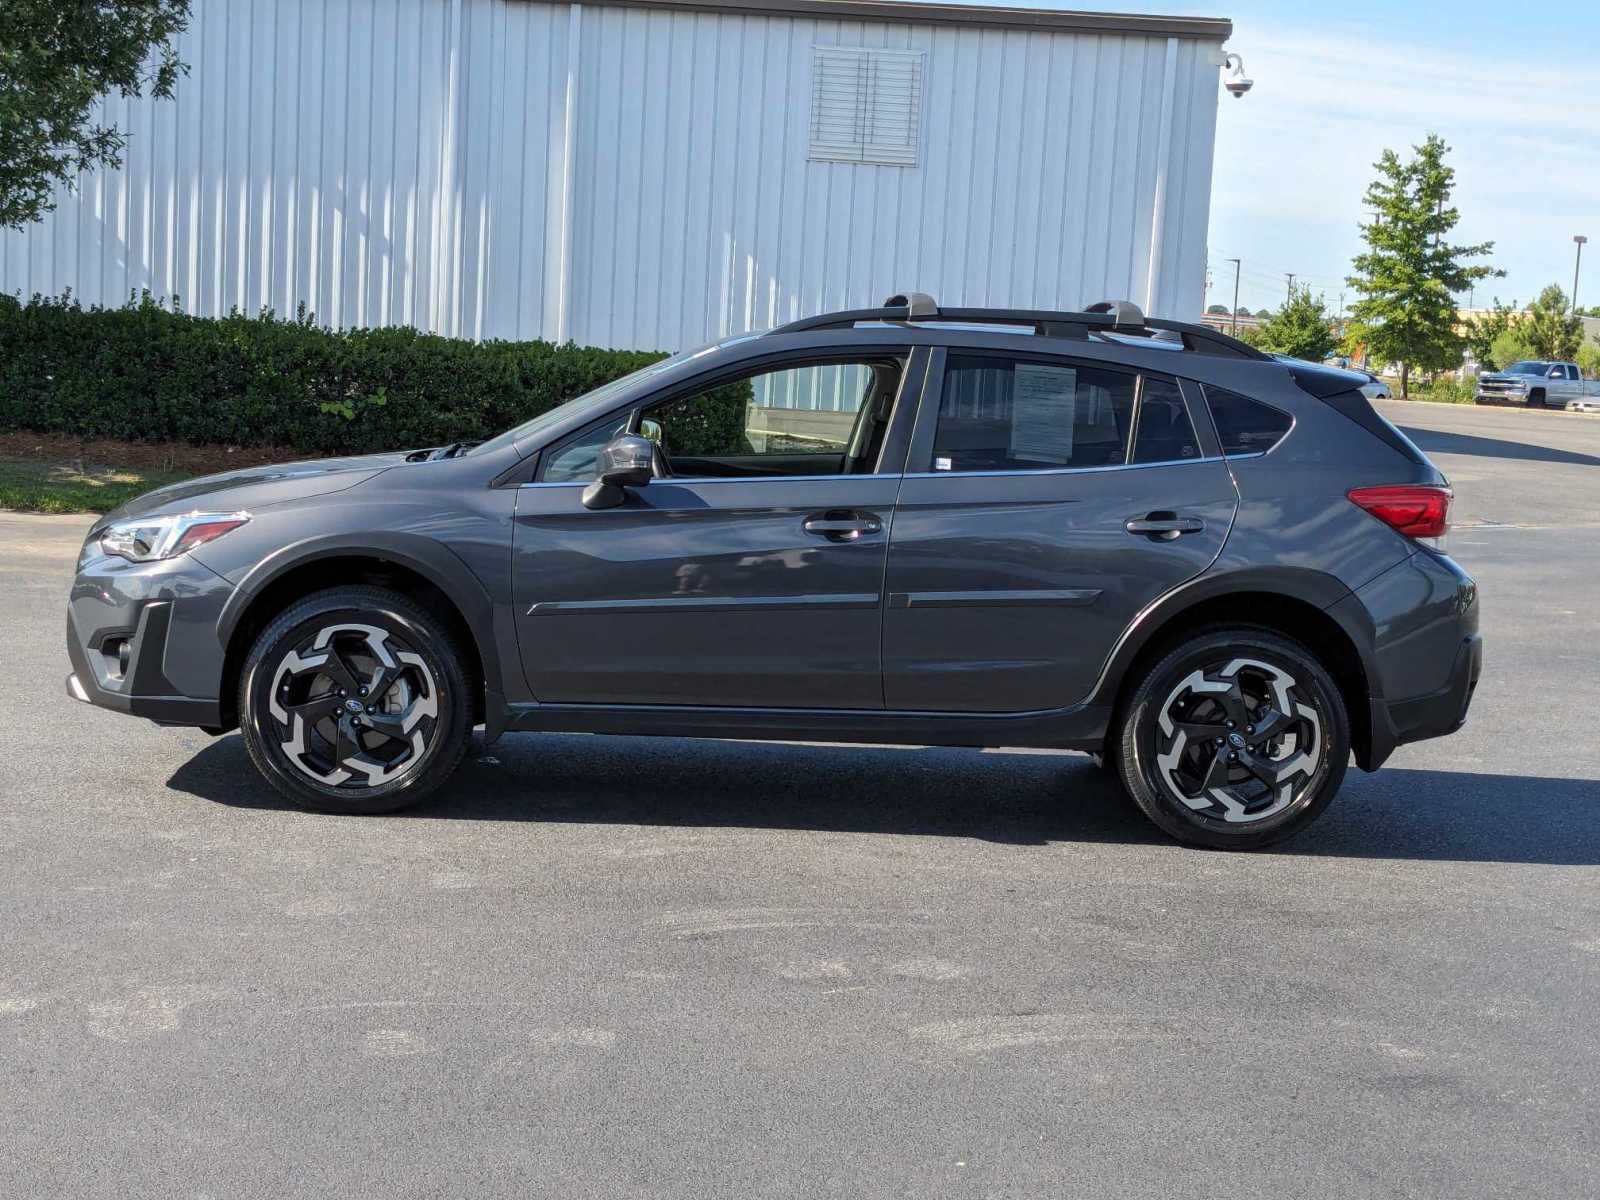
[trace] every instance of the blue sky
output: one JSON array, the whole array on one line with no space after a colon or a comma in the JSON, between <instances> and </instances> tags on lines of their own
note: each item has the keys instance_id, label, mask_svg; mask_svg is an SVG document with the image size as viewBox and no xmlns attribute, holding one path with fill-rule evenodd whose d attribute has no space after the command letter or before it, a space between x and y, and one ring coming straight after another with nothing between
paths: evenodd
<instances>
[{"instance_id":1,"label":"blue sky","mask_svg":"<svg viewBox=\"0 0 1600 1200\"><path fill-rule=\"evenodd\" d=\"M1450 160L1457 170L1458 242L1495 241L1492 261L1508 278L1486 281L1476 299L1481 306L1492 296L1525 302L1551 281L1571 290L1576 234L1588 234L1580 304L1600 304L1600 3L1571 0L1441 0L1435 3L1351 0L1333 4L1174 0L1087 0L1080 7L1103 10L1229 17L1235 26L1228 48L1241 54L1256 88L1240 101L1221 95L1210 235L1211 303L1231 301L1234 256L1244 260L1241 302L1255 309L1281 303L1290 270L1336 305L1352 255L1358 250L1362 195L1383 147L1406 148L1436 131L1454 148Z\"/></svg>"}]
</instances>

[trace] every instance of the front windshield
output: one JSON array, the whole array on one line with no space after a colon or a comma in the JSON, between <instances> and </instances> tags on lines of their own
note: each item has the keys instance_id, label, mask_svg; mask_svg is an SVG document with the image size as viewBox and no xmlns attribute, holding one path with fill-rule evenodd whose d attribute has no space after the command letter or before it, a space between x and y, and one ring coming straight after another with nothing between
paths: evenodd
<instances>
[{"instance_id":1,"label":"front windshield","mask_svg":"<svg viewBox=\"0 0 1600 1200\"><path fill-rule=\"evenodd\" d=\"M664 373L689 360L707 353L728 342L724 341L677 354L655 362L545 411L526 422L477 445L470 454L491 454L515 442L531 438L569 417L592 409L600 412L616 394L642 381Z\"/></svg>"},{"instance_id":2,"label":"front windshield","mask_svg":"<svg viewBox=\"0 0 1600 1200\"><path fill-rule=\"evenodd\" d=\"M1521 361L1514 364L1507 369L1507 373L1523 375L1542 375L1546 373L1547 363L1533 361Z\"/></svg>"}]
</instances>

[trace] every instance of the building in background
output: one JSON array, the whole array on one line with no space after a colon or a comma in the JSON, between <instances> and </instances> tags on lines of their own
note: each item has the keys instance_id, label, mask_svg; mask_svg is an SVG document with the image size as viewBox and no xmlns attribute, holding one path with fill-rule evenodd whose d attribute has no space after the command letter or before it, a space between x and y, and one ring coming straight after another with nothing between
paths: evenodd
<instances>
[{"instance_id":1,"label":"building in background","mask_svg":"<svg viewBox=\"0 0 1600 1200\"><path fill-rule=\"evenodd\" d=\"M498 0L199 0L179 51L191 67L172 101L109 100L105 115L131 135L122 170L86 175L49 218L19 233L0 233L0 292L60 294L112 306L145 289L200 315L305 308L334 327L404 324L470 338L539 338L668 351L828 309L867 306L905 288L930 292L945 304L1072 308L1104 298L1131 298L1155 314L1190 317L1203 301L1216 104L1227 21L854 0L603 0L584 4Z\"/></svg>"}]
</instances>

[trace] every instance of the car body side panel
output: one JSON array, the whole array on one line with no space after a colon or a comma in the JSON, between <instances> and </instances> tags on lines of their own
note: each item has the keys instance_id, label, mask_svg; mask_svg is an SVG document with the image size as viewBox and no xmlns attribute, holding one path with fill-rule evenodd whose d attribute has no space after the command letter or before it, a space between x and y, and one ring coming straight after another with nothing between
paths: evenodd
<instances>
[{"instance_id":1,"label":"car body side panel","mask_svg":"<svg viewBox=\"0 0 1600 1200\"><path fill-rule=\"evenodd\" d=\"M1237 502L1232 482L1220 458L1169 465L1098 470L908 475L893 521L884 622L884 688L888 708L981 712L1059 708L1080 702L1092 688L1111 648L1140 611L1172 588L1206 570L1224 545ZM1128 532L1125 523L1165 510L1201 521L1201 530L1167 541Z\"/></svg>"},{"instance_id":2,"label":"car body side panel","mask_svg":"<svg viewBox=\"0 0 1600 1200\"><path fill-rule=\"evenodd\" d=\"M537 484L520 488L516 522L516 608L527 684L541 701L611 703L710 704L854 709L881 708L880 618L889 518L901 480L896 474L746 479L661 479L633 490L621 507L591 511L581 504L582 484ZM854 518L872 519L877 527L848 542L806 531L808 518Z\"/></svg>"},{"instance_id":3,"label":"car body side panel","mask_svg":"<svg viewBox=\"0 0 1600 1200\"><path fill-rule=\"evenodd\" d=\"M1295 424L1283 441L1267 453L1230 457L1228 463L1238 488L1241 503L1230 538L1216 566L1220 573L1269 565L1315 571L1332 576L1353 591L1413 554L1416 545L1346 499L1350 489L1385 484L1447 484L1447 479L1428 463L1413 461L1322 401L1307 395L1287 379L1261 381L1249 394L1292 415Z\"/></svg>"},{"instance_id":4,"label":"car body side panel","mask_svg":"<svg viewBox=\"0 0 1600 1200\"><path fill-rule=\"evenodd\" d=\"M515 490L487 488L478 478L486 469L468 472L465 459L448 462L411 465L385 473L344 494L335 507L315 500L278 505L256 512L250 524L193 552L193 556L234 584L237 589L219 616L210 642L220 656L249 605L286 572L322 560L351 557L398 564L426 578L452 601L470 630L483 666L491 719L506 701L527 699L518 670L507 674L504 662L516 663L515 633L509 610L511 595L510 552Z\"/></svg>"},{"instance_id":5,"label":"car body side panel","mask_svg":"<svg viewBox=\"0 0 1600 1200\"><path fill-rule=\"evenodd\" d=\"M1460 643L1478 632L1477 585L1448 557L1420 549L1404 561L1371 581L1339 606L1345 610L1358 603L1372 621L1378 693L1390 703L1400 703L1437 692L1447 686Z\"/></svg>"}]
</instances>

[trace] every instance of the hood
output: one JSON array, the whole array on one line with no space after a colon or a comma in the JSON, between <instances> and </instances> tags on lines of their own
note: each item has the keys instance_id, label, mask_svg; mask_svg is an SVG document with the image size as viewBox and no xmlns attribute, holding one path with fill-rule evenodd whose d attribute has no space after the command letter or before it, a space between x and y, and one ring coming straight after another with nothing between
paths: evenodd
<instances>
[{"instance_id":1,"label":"hood","mask_svg":"<svg viewBox=\"0 0 1600 1200\"><path fill-rule=\"evenodd\" d=\"M1480 375L1480 381L1489 382L1525 382L1539 377L1527 375L1497 372Z\"/></svg>"},{"instance_id":2,"label":"hood","mask_svg":"<svg viewBox=\"0 0 1600 1200\"><path fill-rule=\"evenodd\" d=\"M297 462L250 468L183 481L145 493L106 516L97 526L127 517L199 510L226 512L247 510L285 501L303 499L348 489L406 460L404 452Z\"/></svg>"}]
</instances>

